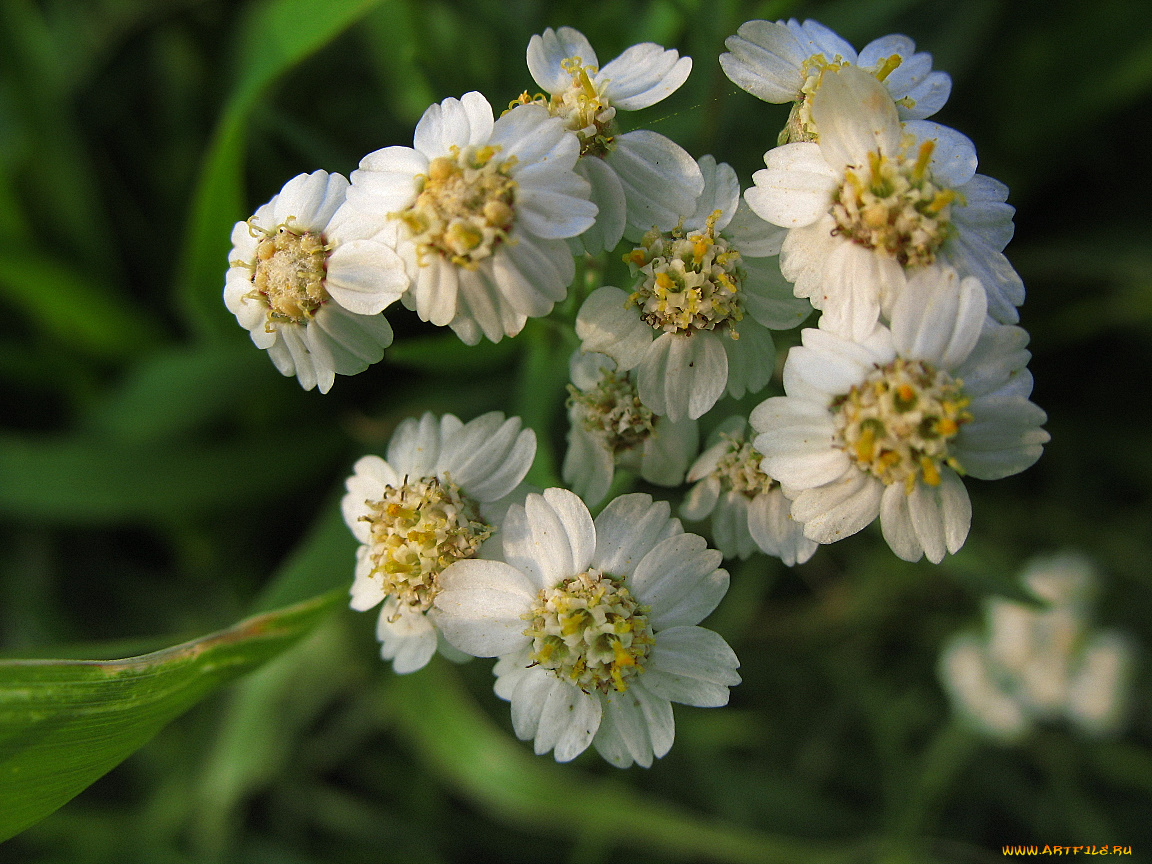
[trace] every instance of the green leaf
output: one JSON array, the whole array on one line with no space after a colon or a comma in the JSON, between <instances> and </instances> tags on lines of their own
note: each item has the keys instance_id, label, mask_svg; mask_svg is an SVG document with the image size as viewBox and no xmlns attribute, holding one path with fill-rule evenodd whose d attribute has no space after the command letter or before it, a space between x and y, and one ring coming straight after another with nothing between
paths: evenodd
<instances>
[{"instance_id":1,"label":"green leaf","mask_svg":"<svg viewBox=\"0 0 1152 864\"><path fill-rule=\"evenodd\" d=\"M346 598L341 590L274 612L249 618L224 631L140 657L114 661L72 661L36 660L0 662L0 840L5 840L53 812L152 738L166 724L216 688L265 663L312 630L327 613Z\"/></svg>"},{"instance_id":2,"label":"green leaf","mask_svg":"<svg viewBox=\"0 0 1152 864\"><path fill-rule=\"evenodd\" d=\"M233 327L221 300L232 226L247 214L242 191L243 164L248 121L261 96L275 80L333 40L381 0L268 0L254 5L242 27L236 50L241 63L234 89L223 112L204 161L192 206L178 274L177 293L188 324L203 335L217 334Z\"/></svg>"}]
</instances>

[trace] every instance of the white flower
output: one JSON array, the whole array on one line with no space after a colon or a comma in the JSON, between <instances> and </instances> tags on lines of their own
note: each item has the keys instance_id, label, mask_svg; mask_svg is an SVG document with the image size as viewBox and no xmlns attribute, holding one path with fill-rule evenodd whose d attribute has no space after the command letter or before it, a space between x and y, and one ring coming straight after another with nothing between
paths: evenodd
<instances>
[{"instance_id":1,"label":"white flower","mask_svg":"<svg viewBox=\"0 0 1152 864\"><path fill-rule=\"evenodd\" d=\"M459 99L449 98L428 108L415 129L414 147L391 146L368 154L351 177L348 202L363 213L393 219L397 248L413 284L403 301L424 320L452 327L466 344L476 344L482 335L495 342L520 332L527 318L545 316L565 295L576 270L566 241L592 226L597 207L588 200L589 184L572 171L580 152L578 139L540 105L519 106L494 121L491 107L481 94L472 91Z\"/></svg>"},{"instance_id":2,"label":"white flower","mask_svg":"<svg viewBox=\"0 0 1152 864\"><path fill-rule=\"evenodd\" d=\"M961 547L970 528L971 504L959 474L993 480L1023 471L1038 459L1049 434L1040 428L1047 416L1027 398L1033 383L1028 369L1027 334L1017 327L986 323L985 296L976 279L960 279L953 269L928 268L913 275L893 311L891 330L879 324L866 341L855 342L820 328L802 332L803 346L791 350L784 368L785 397L768 398L751 413L751 425L759 433L752 443L764 455L763 470L780 481L792 501L792 517L804 523L807 538L826 544L858 532L879 515L885 539L900 558L914 561L925 555L935 564Z\"/></svg>"},{"instance_id":3,"label":"white flower","mask_svg":"<svg viewBox=\"0 0 1152 864\"><path fill-rule=\"evenodd\" d=\"M392 661L396 673L412 672L425 666L438 647L432 604L439 589L440 572L452 562L478 554L481 544L495 533L534 458L536 445L534 431L521 428L521 420L492 411L465 424L449 413L438 419L430 413L400 423L388 444L387 461L371 454L357 461L342 502L344 519L360 544L350 606L360 612L384 602L377 629L384 659Z\"/></svg>"},{"instance_id":4,"label":"white flower","mask_svg":"<svg viewBox=\"0 0 1152 864\"><path fill-rule=\"evenodd\" d=\"M593 522L585 504L569 490L553 488L510 508L503 529L503 561L463 560L443 571L437 605L441 630L452 645L473 656L497 656L495 693L510 702L514 730L521 740L533 740L537 755L554 750L557 762L572 760L591 744L613 765L626 768L634 762L646 767L669 750L675 737L671 701L705 708L726 705L730 688L739 682L737 657L719 635L696 625L716 607L728 588L729 576L719 565L723 557L698 536L684 533L678 520L669 517L669 505L640 493L614 498Z\"/></svg>"},{"instance_id":5,"label":"white flower","mask_svg":"<svg viewBox=\"0 0 1152 864\"><path fill-rule=\"evenodd\" d=\"M1036 722L1066 718L1089 734L1106 734L1117 730L1125 716L1131 679L1132 651L1130 642L1117 631L1093 632L1090 626L1089 601L1096 582L1091 564L1080 556L1069 554L1033 559L1021 579L1026 587L1049 606L1044 610L995 597L985 602L986 636L964 633L951 640L941 656L939 673L957 711L990 736L1011 741L1024 736Z\"/></svg>"},{"instance_id":6,"label":"white flower","mask_svg":"<svg viewBox=\"0 0 1152 864\"><path fill-rule=\"evenodd\" d=\"M306 391L316 387L324 394L332 387L335 374L354 375L383 358L383 349L392 342L392 328L380 313L403 294L408 284L401 261L380 236L380 226L341 207L349 182L341 175L318 171L293 178L249 219L235 224L223 301L260 348L265 349L282 375L295 375Z\"/></svg>"},{"instance_id":7,"label":"white flower","mask_svg":"<svg viewBox=\"0 0 1152 864\"><path fill-rule=\"evenodd\" d=\"M990 178L975 174L977 156L970 140L956 131L929 121L901 122L888 93L874 77L852 66L827 73L811 108L823 131L818 143L791 143L765 153L765 168L752 175L755 186L744 194L753 211L771 223L790 229L781 249L780 266L798 296L807 297L828 316L824 326L863 341L883 312L886 317L909 276L937 261L953 265L962 276L976 276L988 294L988 314L1001 323L1015 323L1024 295L1023 283L1001 251L1012 236L1013 208L1006 203L1007 187Z\"/></svg>"},{"instance_id":8,"label":"white flower","mask_svg":"<svg viewBox=\"0 0 1152 864\"><path fill-rule=\"evenodd\" d=\"M693 157L671 140L647 129L618 134L614 117L618 110L631 111L649 107L675 92L687 80L693 61L653 43L635 44L601 69L589 41L574 28L563 27L532 36L527 52L528 71L546 94L531 98L526 92L519 101L544 104L553 116L561 117L581 141L581 158L575 169L591 183L593 201L600 209L595 225L572 245L593 254L614 249L627 228L634 238L655 227L667 231L692 213L704 183Z\"/></svg>"},{"instance_id":9,"label":"white flower","mask_svg":"<svg viewBox=\"0 0 1152 864\"><path fill-rule=\"evenodd\" d=\"M870 42L858 55L850 44L826 27L813 20L800 23L793 19L786 22L748 21L725 43L730 52L721 55L720 63L727 76L740 87L768 103L795 102L787 125L780 135L779 144L818 139L818 128L811 111L812 98L820 88L825 72L854 64L884 83L903 120L920 120L935 114L947 101L951 88L951 80L947 73L932 70L931 54L916 51L914 41L903 35L892 34Z\"/></svg>"},{"instance_id":10,"label":"white flower","mask_svg":"<svg viewBox=\"0 0 1152 864\"><path fill-rule=\"evenodd\" d=\"M778 251L783 232L753 215L741 202L739 184L732 168L706 155L699 162L707 184L694 214L681 228L668 233L649 232L642 246L625 257L639 280L631 296L612 286L601 287L588 296L578 314L576 329L584 349L612 356L621 371L635 370L641 401L653 411L676 421L703 416L726 391L736 399L765 387L775 366L775 353L770 329L786 329L797 325L811 312L809 304L793 297L772 256Z\"/></svg>"},{"instance_id":11,"label":"white flower","mask_svg":"<svg viewBox=\"0 0 1152 864\"><path fill-rule=\"evenodd\" d=\"M563 481L589 505L596 505L608 494L617 465L638 473L644 479L659 486L676 486L683 482L685 472L699 444L697 420L672 421L665 417L656 415L640 401L634 380L630 374L616 372L615 361L604 355L576 351L570 359L569 416L570 420L569 445L563 465Z\"/></svg>"},{"instance_id":12,"label":"white flower","mask_svg":"<svg viewBox=\"0 0 1152 864\"><path fill-rule=\"evenodd\" d=\"M758 548L765 553L779 558L789 566L807 561L814 553L818 544L804 536L802 524L792 519L790 512L791 503L785 496L779 483L763 472L760 465L762 457L745 438L745 418L736 416L722 421L709 437L709 445L690 468L686 479L696 484L686 496L680 511L685 520L699 521L711 516L713 537L716 547L727 556L746 559Z\"/></svg>"}]
</instances>

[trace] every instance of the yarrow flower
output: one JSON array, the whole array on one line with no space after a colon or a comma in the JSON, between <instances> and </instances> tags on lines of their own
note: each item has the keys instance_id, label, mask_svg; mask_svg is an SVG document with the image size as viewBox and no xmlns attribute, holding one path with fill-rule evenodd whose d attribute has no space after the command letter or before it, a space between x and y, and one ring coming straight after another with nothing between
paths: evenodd
<instances>
[{"instance_id":1,"label":"yarrow flower","mask_svg":"<svg viewBox=\"0 0 1152 864\"><path fill-rule=\"evenodd\" d=\"M783 232L753 215L741 202L739 184L732 167L706 156L699 161L707 184L692 217L672 232L648 232L640 246L625 257L638 281L631 295L613 286L602 286L587 297L577 316L576 329L584 351L603 353L615 359L619 371L634 370L641 401L654 412L676 421L703 416L726 391L736 399L765 387L776 364L771 330L795 327L811 312L809 303L795 299L770 255L777 253Z\"/></svg>"},{"instance_id":2,"label":"yarrow flower","mask_svg":"<svg viewBox=\"0 0 1152 864\"><path fill-rule=\"evenodd\" d=\"M224 293L225 305L248 331L257 347L265 349L282 375L295 375L304 389L328 393L336 374L354 375L381 359L394 334L381 312L402 295L408 285L401 260L381 237L381 226L342 206L349 183L342 175L318 171L293 178L249 219L235 224Z\"/></svg>"},{"instance_id":3,"label":"yarrow flower","mask_svg":"<svg viewBox=\"0 0 1152 864\"><path fill-rule=\"evenodd\" d=\"M1123 722L1129 698L1133 660L1131 642L1117 631L1092 631L1089 603L1097 583L1092 565L1080 555L1065 554L1033 559L1021 578L1025 588L1048 605L1042 610L998 597L985 602L985 634L964 633L949 642L941 656L938 672L956 711L991 737L1011 742L1027 734L1036 723L1064 718L1091 735L1114 733Z\"/></svg>"},{"instance_id":4,"label":"yarrow flower","mask_svg":"<svg viewBox=\"0 0 1152 864\"><path fill-rule=\"evenodd\" d=\"M564 482L589 505L596 505L607 495L617 466L632 470L649 482L662 486L676 486L683 482L686 469L697 449L699 441L697 420L674 421L655 414L640 401L635 382L629 372L617 372L615 361L604 355L576 351L570 359L569 413L570 425L567 451L562 469Z\"/></svg>"},{"instance_id":5,"label":"yarrow flower","mask_svg":"<svg viewBox=\"0 0 1152 864\"><path fill-rule=\"evenodd\" d=\"M741 88L769 103L794 103L787 125L780 133L778 144L818 140L818 127L811 110L812 101L827 72L852 65L860 67L885 84L902 120L920 120L935 114L950 96L951 80L947 73L932 70L931 54L916 51L914 41L903 35L892 34L870 42L858 55L851 45L828 28L813 20L776 22L757 20L746 22L725 43L730 53L720 55L720 63L726 75Z\"/></svg>"},{"instance_id":6,"label":"yarrow flower","mask_svg":"<svg viewBox=\"0 0 1152 864\"><path fill-rule=\"evenodd\" d=\"M929 268L914 275L893 309L891 329L878 324L867 340L855 342L821 328L802 331L803 346L791 349L784 368L785 397L768 398L750 414L757 435L752 444L763 456L763 470L780 481L792 501L791 516L804 524L804 535L819 543L830 543L859 531L879 516L884 537L897 556L914 562L924 555L935 564L964 544L970 525L971 505L960 474L993 480L1023 471L1038 459L1049 436L1041 427L1047 415L1028 399L1032 386L1026 333L1018 327L986 323L985 295L976 279L960 279L953 269Z\"/></svg>"},{"instance_id":7,"label":"yarrow flower","mask_svg":"<svg viewBox=\"0 0 1152 864\"><path fill-rule=\"evenodd\" d=\"M685 498L680 511L682 517L691 521L701 521L711 516L712 536L716 546L725 556L746 559L757 549L780 559L789 566L807 561L814 553L818 544L804 536L802 524L792 519L790 512L791 503L776 480L765 474L761 467L762 456L746 438L746 419L736 416L722 421L709 437L709 445L689 469L686 481L696 483Z\"/></svg>"},{"instance_id":8,"label":"yarrow flower","mask_svg":"<svg viewBox=\"0 0 1152 864\"><path fill-rule=\"evenodd\" d=\"M534 431L521 428L521 421L492 411L465 424L449 413L438 419L430 413L400 423L388 444L387 460L371 455L359 459L349 480L341 508L347 525L360 543L350 606L362 612L383 602L377 632L384 660L391 660L396 673L412 672L425 666L437 649L433 604L440 587L441 572L455 561L474 556L496 532L534 458L536 446Z\"/></svg>"},{"instance_id":9,"label":"yarrow flower","mask_svg":"<svg viewBox=\"0 0 1152 864\"><path fill-rule=\"evenodd\" d=\"M519 106L494 121L491 106L480 93L469 92L460 99L448 98L428 109L416 127L413 147L391 146L368 154L351 177L348 201L361 212L392 220L396 246L412 283L402 300L424 320L451 328L470 346L483 336L494 342L520 332L527 318L546 315L565 296L576 269L566 241L591 227L598 209L589 200L589 183L572 171L581 147L575 135L540 105Z\"/></svg>"},{"instance_id":10,"label":"yarrow flower","mask_svg":"<svg viewBox=\"0 0 1152 864\"><path fill-rule=\"evenodd\" d=\"M495 693L510 702L514 730L521 740L533 740L537 755L553 751L558 762L570 761L592 744L607 761L623 769L635 762L646 767L670 750L675 733L671 701L708 708L727 704L730 688L739 682L737 657L719 635L696 625L716 607L728 588L728 572L717 568L723 557L698 536L684 532L667 504L638 493L614 498L594 521L583 502L569 490L554 488L510 508L503 529L503 561L463 560L444 570L436 603L443 634L454 647L474 656L497 657Z\"/></svg>"},{"instance_id":11,"label":"yarrow flower","mask_svg":"<svg viewBox=\"0 0 1152 864\"><path fill-rule=\"evenodd\" d=\"M593 254L614 249L628 227L635 238L654 227L666 231L691 214L704 183L696 163L685 150L664 136L646 129L619 133L615 119L618 110L629 111L650 107L675 92L687 80L693 61L653 43L635 44L602 68L587 38L573 28L563 27L532 36L527 52L528 68L534 80L545 92L534 97L525 92L516 102L544 105L553 116L560 117L580 139L580 157L575 169L591 183L593 201L600 210L595 224L574 245Z\"/></svg>"},{"instance_id":12,"label":"yarrow flower","mask_svg":"<svg viewBox=\"0 0 1152 864\"><path fill-rule=\"evenodd\" d=\"M823 131L818 143L793 143L770 150L764 156L766 168L756 172L745 198L756 215L789 230L780 253L780 267L799 297L807 297L827 315L824 326L863 341L882 314L887 317L909 276L937 262L955 267L962 277L976 276L987 293L988 314L1001 323L1016 323L1024 294L1023 282L1002 253L1013 232L1013 208L1006 203L1007 188L993 179L975 174L976 156L972 142L958 132L928 121L901 122L889 94L873 76L851 65L826 73L811 108Z\"/></svg>"}]
</instances>

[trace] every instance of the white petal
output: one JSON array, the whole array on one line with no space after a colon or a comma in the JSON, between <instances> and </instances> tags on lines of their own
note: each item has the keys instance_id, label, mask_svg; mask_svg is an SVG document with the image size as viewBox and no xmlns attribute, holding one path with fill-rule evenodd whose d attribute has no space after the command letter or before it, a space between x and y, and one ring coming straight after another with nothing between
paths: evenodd
<instances>
[{"instance_id":1,"label":"white petal","mask_svg":"<svg viewBox=\"0 0 1152 864\"><path fill-rule=\"evenodd\" d=\"M273 217L276 224L292 221L297 228L310 231L323 231L335 212L344 201L349 182L341 174L329 174L321 169L310 174L301 174L290 180L273 200Z\"/></svg>"},{"instance_id":2,"label":"white petal","mask_svg":"<svg viewBox=\"0 0 1152 864\"><path fill-rule=\"evenodd\" d=\"M615 136L615 146L605 159L619 177L627 200L627 224L638 236L655 227L666 232L694 212L696 199L703 190L704 181L697 163L683 148L658 133L641 129Z\"/></svg>"},{"instance_id":3,"label":"white petal","mask_svg":"<svg viewBox=\"0 0 1152 864\"><path fill-rule=\"evenodd\" d=\"M581 65L595 67L599 66L596 54L587 39L579 31L569 27L562 27L555 31L548 27L542 35L532 35L527 51L527 62L530 73L535 81L547 94L558 94L566 90L571 84L571 74L563 69L563 61L577 57Z\"/></svg>"},{"instance_id":4,"label":"white petal","mask_svg":"<svg viewBox=\"0 0 1152 864\"><path fill-rule=\"evenodd\" d=\"M890 93L874 76L854 65L825 72L820 86L812 100L812 117L819 131L819 148L830 167L840 176L846 167L865 168L868 164L868 154L878 151L891 158L898 154L902 131L900 121Z\"/></svg>"},{"instance_id":5,"label":"white petal","mask_svg":"<svg viewBox=\"0 0 1152 864\"><path fill-rule=\"evenodd\" d=\"M719 568L723 556L719 551L707 548L707 542L699 535L684 533L661 542L639 562L629 584L639 601L650 607L650 623L658 631L670 626L698 623L711 612L727 590L728 574ZM697 613L695 620L680 620L680 616L692 617Z\"/></svg>"},{"instance_id":6,"label":"white petal","mask_svg":"<svg viewBox=\"0 0 1152 864\"><path fill-rule=\"evenodd\" d=\"M724 230L724 236L729 239L745 258L764 258L778 255L788 230L762 219L753 212L745 200L741 199L737 205L735 213Z\"/></svg>"},{"instance_id":7,"label":"white petal","mask_svg":"<svg viewBox=\"0 0 1152 864\"><path fill-rule=\"evenodd\" d=\"M666 49L653 43L641 43L630 47L600 70L595 77L595 83L608 82L604 94L614 106L622 110L638 110L655 104L675 92L686 80L692 70L692 60L687 57L680 58L676 49Z\"/></svg>"},{"instance_id":8,"label":"white petal","mask_svg":"<svg viewBox=\"0 0 1152 864\"><path fill-rule=\"evenodd\" d=\"M478 92L472 91L457 99L449 97L428 108L417 125L414 134L414 148L429 159L449 155L453 146L463 149L469 146L486 143L493 130L493 116L491 108L486 99Z\"/></svg>"},{"instance_id":9,"label":"white petal","mask_svg":"<svg viewBox=\"0 0 1152 864\"><path fill-rule=\"evenodd\" d=\"M819 543L828 544L859 532L879 515L884 486L880 481L858 469L851 469L842 478L817 488L803 491L794 499L791 510L793 518L803 523L806 537Z\"/></svg>"},{"instance_id":10,"label":"white petal","mask_svg":"<svg viewBox=\"0 0 1152 864\"><path fill-rule=\"evenodd\" d=\"M904 131L912 136L915 142L913 148L918 150L923 141L932 141L934 145L930 159L929 168L932 180L938 185L955 188L967 183L974 177L978 162L974 144L969 138L956 130L933 121L916 120L904 123Z\"/></svg>"},{"instance_id":11,"label":"white petal","mask_svg":"<svg viewBox=\"0 0 1152 864\"><path fill-rule=\"evenodd\" d=\"M521 616L529 611L538 594L538 588L526 575L507 563L477 559L460 559L441 572L439 579L441 589L436 597L437 623L446 640L457 649L473 656L491 657L511 653L530 643L529 638L524 635L525 623Z\"/></svg>"},{"instance_id":12,"label":"white petal","mask_svg":"<svg viewBox=\"0 0 1152 864\"><path fill-rule=\"evenodd\" d=\"M697 201L695 211L692 216L685 220L683 226L685 232L704 230L708 220L718 210L721 215L714 223L714 230L718 232L723 231L735 214L740 201L740 184L735 172L727 163L717 163L712 155L704 155L698 162L705 182L703 191Z\"/></svg>"},{"instance_id":13,"label":"white petal","mask_svg":"<svg viewBox=\"0 0 1152 864\"><path fill-rule=\"evenodd\" d=\"M661 486L679 486L684 480L684 475L690 461L697 450L699 441L698 424L692 420L673 422L666 418L657 418L652 433L645 441L642 448L640 475L649 482Z\"/></svg>"},{"instance_id":14,"label":"white petal","mask_svg":"<svg viewBox=\"0 0 1152 864\"><path fill-rule=\"evenodd\" d=\"M383 244L369 240L354 240L340 244L328 257L325 287L335 301L349 311L362 315L378 314L399 298L409 285L403 262L393 250Z\"/></svg>"},{"instance_id":15,"label":"white petal","mask_svg":"<svg viewBox=\"0 0 1152 864\"><path fill-rule=\"evenodd\" d=\"M700 707L718 707L728 703L728 688L741 682L736 670L740 664L733 651L719 635L709 630L693 626L670 628L659 633L649 658L649 665L643 676L643 685L653 695L673 701Z\"/></svg>"},{"instance_id":16,"label":"white petal","mask_svg":"<svg viewBox=\"0 0 1152 864\"><path fill-rule=\"evenodd\" d=\"M762 219L779 226L791 228L809 225L828 212L832 203L832 196L843 177L829 166L819 145L810 142L789 144L767 151L764 156L766 168L755 172L752 179L755 185L745 191L744 197L752 211Z\"/></svg>"},{"instance_id":17,"label":"white petal","mask_svg":"<svg viewBox=\"0 0 1152 864\"><path fill-rule=\"evenodd\" d=\"M583 427L583 412L574 411L568 436L568 446L562 468L562 479L571 489L591 506L597 505L608 493L614 474L614 462L612 453L601 438Z\"/></svg>"},{"instance_id":18,"label":"white petal","mask_svg":"<svg viewBox=\"0 0 1152 864\"><path fill-rule=\"evenodd\" d=\"M970 278L961 280L954 269L926 268L912 275L892 309L892 338L898 354L907 359L925 360L944 369L955 369L968 357L980 336L986 315L985 293L977 280Z\"/></svg>"},{"instance_id":19,"label":"white petal","mask_svg":"<svg viewBox=\"0 0 1152 864\"><path fill-rule=\"evenodd\" d=\"M800 97L804 78L800 67L810 54L783 22L752 20L741 25L735 36L728 37L724 42L729 52L720 56L720 64L727 77L743 89L763 100L772 103L790 102Z\"/></svg>"},{"instance_id":20,"label":"white petal","mask_svg":"<svg viewBox=\"0 0 1152 864\"><path fill-rule=\"evenodd\" d=\"M567 578L587 569L590 551L595 548L595 529L582 502L572 493L565 490L553 490L547 498L533 494L528 496L523 507L510 507L503 527L505 560L522 571L540 588L555 586ZM579 515L582 507L585 516Z\"/></svg>"},{"instance_id":21,"label":"white petal","mask_svg":"<svg viewBox=\"0 0 1152 864\"><path fill-rule=\"evenodd\" d=\"M412 612L402 607L397 609L393 600L382 609L377 628L377 637L381 643L381 655L383 659L391 661L395 674L406 674L417 671L427 665L437 648L437 631L426 615ZM394 621L389 620L399 612L399 617Z\"/></svg>"},{"instance_id":22,"label":"white petal","mask_svg":"<svg viewBox=\"0 0 1152 864\"><path fill-rule=\"evenodd\" d=\"M614 498L595 519L597 545L591 566L617 576L631 576L642 558L666 537L682 533L678 521L670 518L670 505L664 501L653 502L651 496L641 493L633 493Z\"/></svg>"},{"instance_id":23,"label":"white petal","mask_svg":"<svg viewBox=\"0 0 1152 864\"><path fill-rule=\"evenodd\" d=\"M601 712L599 698L582 693L575 685L557 679L556 684L548 689L540 715L534 742L534 750L537 755L542 755L556 748L556 761L568 761L584 750L590 743L599 725ZM560 748L563 741L563 754Z\"/></svg>"},{"instance_id":24,"label":"white petal","mask_svg":"<svg viewBox=\"0 0 1152 864\"><path fill-rule=\"evenodd\" d=\"M664 414L676 422L686 418L696 419L708 411L723 394L727 381L727 356L715 333L701 332L692 336L665 332L655 340L638 368L637 387L642 402L658 414Z\"/></svg>"},{"instance_id":25,"label":"white petal","mask_svg":"<svg viewBox=\"0 0 1152 864\"><path fill-rule=\"evenodd\" d=\"M598 209L594 224L581 235L583 246L591 255L613 250L622 238L626 224L626 196L618 175L603 159L593 156L580 158L574 170L590 184L590 199Z\"/></svg>"},{"instance_id":26,"label":"white petal","mask_svg":"<svg viewBox=\"0 0 1152 864\"><path fill-rule=\"evenodd\" d=\"M630 370L640 363L652 342L653 328L641 319L638 311L627 304L628 294L613 286L604 286L590 293L580 308L576 323L576 333L582 341L582 350L604 354L614 359L620 371Z\"/></svg>"},{"instance_id":27,"label":"white petal","mask_svg":"<svg viewBox=\"0 0 1152 864\"><path fill-rule=\"evenodd\" d=\"M420 191L416 178L427 171L429 160L425 155L409 147L391 146L369 154L361 160L359 169L351 173L351 185L346 194L347 201L363 213L373 215L383 215L405 209L415 201Z\"/></svg>"},{"instance_id":28,"label":"white petal","mask_svg":"<svg viewBox=\"0 0 1152 864\"><path fill-rule=\"evenodd\" d=\"M387 453L387 461L397 474L404 478L419 479L435 476L435 467L439 457L440 435L436 418L431 412L426 412L419 420L408 418L399 424L389 442Z\"/></svg>"}]
</instances>

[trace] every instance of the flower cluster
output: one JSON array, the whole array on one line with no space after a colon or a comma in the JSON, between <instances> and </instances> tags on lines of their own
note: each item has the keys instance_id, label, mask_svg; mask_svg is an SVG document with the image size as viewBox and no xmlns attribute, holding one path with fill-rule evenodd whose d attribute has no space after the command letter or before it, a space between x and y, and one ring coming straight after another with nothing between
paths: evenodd
<instances>
[{"instance_id":1,"label":"flower cluster","mask_svg":"<svg viewBox=\"0 0 1152 864\"><path fill-rule=\"evenodd\" d=\"M1088 734L1101 735L1116 731L1125 717L1133 658L1130 642L1117 631L1096 631L1091 628L1090 604L1097 584L1093 566L1081 555L1065 554L1032 560L1022 576L1022 585L1045 605L1038 608L998 598L985 601L986 634L963 633L949 642L940 658L939 673L957 711L988 736L1004 741L1017 740L1028 733L1037 721L1065 719Z\"/></svg>"},{"instance_id":2,"label":"flower cluster","mask_svg":"<svg viewBox=\"0 0 1152 864\"><path fill-rule=\"evenodd\" d=\"M994 480L1029 468L1047 440L1044 412L1030 402L1028 335L1016 324L1024 286L1002 252L1014 228L1005 186L976 172L975 148L964 135L928 120L949 96L950 79L905 36L886 36L859 52L818 23L751 21L728 40L720 65L733 82L766 101L794 103L786 128L765 144L764 164L744 190L734 168L708 154L697 159L656 131L618 127L619 113L650 107L679 89L693 61L655 43L636 44L603 67L585 36L566 26L530 38L527 71L541 92L523 91L499 116L477 91L431 105L416 126L411 146L387 146L366 155L349 179L322 171L296 177L234 232L224 302L282 372L319 391L381 359L393 333L383 313L396 301L433 326L451 328L466 345L518 335L529 318L552 316L559 345L579 346L570 363L568 450L561 465L565 490L541 467L543 493L527 485L538 439L520 420L492 411L465 424L450 414L403 421L382 457L364 456L348 480L343 515L360 544L352 589L353 609L380 607L381 654L399 674L420 670L434 655L495 657L496 693L510 703L516 735L565 762L591 746L614 766L649 765L673 744L672 703L723 706L740 664L722 637L699 626L728 589L722 560L764 553L792 566L876 521L896 556L938 562L964 544L972 516L963 476ZM750 412L717 422L708 416L722 399L761 393L778 373L773 331L797 328L815 309L821 316L786 356L779 389ZM630 489L639 480L668 490L690 482L678 513L708 524L713 543L684 531L668 503ZM607 252L627 265L629 277L614 286L575 279L577 257L602 273ZM594 519L591 510L618 491Z\"/></svg>"}]
</instances>

